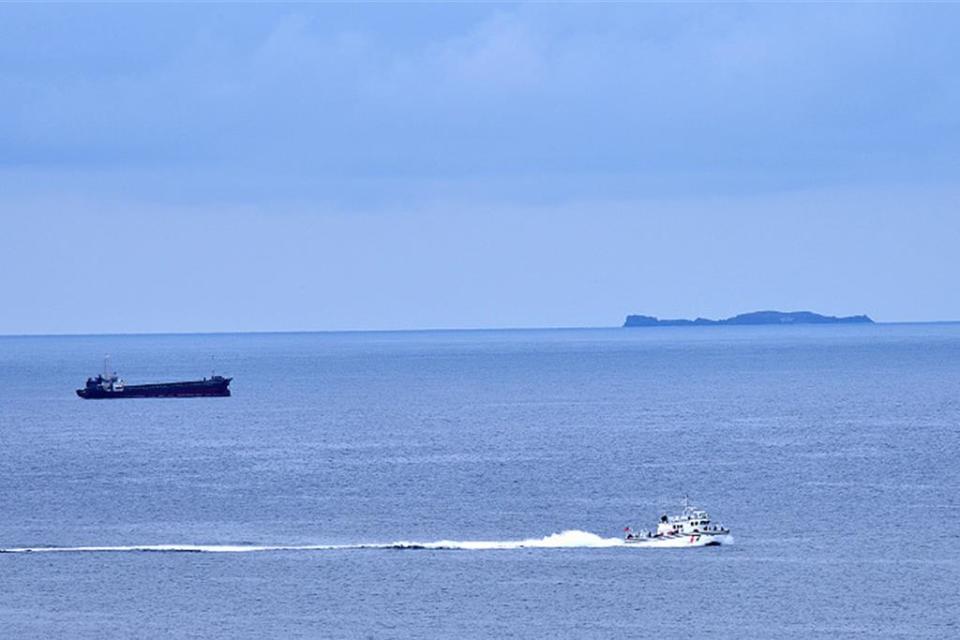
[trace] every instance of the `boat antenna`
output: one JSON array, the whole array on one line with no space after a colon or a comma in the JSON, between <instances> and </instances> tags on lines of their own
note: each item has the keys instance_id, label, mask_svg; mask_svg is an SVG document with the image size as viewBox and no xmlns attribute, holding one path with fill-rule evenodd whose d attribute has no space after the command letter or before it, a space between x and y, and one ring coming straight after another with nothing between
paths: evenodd
<instances>
[{"instance_id":1,"label":"boat antenna","mask_svg":"<svg viewBox=\"0 0 960 640\"><path fill-rule=\"evenodd\" d=\"M104 375L105 378L109 377L109 366L110 356L109 354L105 354L104 359L104 363L103 367Z\"/></svg>"}]
</instances>

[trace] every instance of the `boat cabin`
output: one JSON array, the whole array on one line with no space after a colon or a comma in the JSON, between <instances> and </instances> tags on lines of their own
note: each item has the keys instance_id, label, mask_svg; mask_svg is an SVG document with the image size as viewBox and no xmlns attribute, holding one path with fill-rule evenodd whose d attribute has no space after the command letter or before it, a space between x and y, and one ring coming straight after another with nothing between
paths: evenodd
<instances>
[{"instance_id":1,"label":"boat cabin","mask_svg":"<svg viewBox=\"0 0 960 640\"><path fill-rule=\"evenodd\" d=\"M122 391L124 387L124 382L114 373L99 374L94 378L88 378L85 386L88 391L97 390L101 390L109 392L114 391Z\"/></svg>"},{"instance_id":2,"label":"boat cabin","mask_svg":"<svg viewBox=\"0 0 960 640\"><path fill-rule=\"evenodd\" d=\"M675 535L709 533L726 533L728 529L718 524L712 524L708 513L704 510L690 506L689 501L685 498L683 512L679 515L670 516L662 515L658 524L656 535Z\"/></svg>"},{"instance_id":3,"label":"boat cabin","mask_svg":"<svg viewBox=\"0 0 960 640\"><path fill-rule=\"evenodd\" d=\"M687 507L682 514L669 517L665 515L661 516L657 529L657 535L672 534L688 534L705 532L710 530L710 518L706 511L701 510L697 510Z\"/></svg>"}]
</instances>

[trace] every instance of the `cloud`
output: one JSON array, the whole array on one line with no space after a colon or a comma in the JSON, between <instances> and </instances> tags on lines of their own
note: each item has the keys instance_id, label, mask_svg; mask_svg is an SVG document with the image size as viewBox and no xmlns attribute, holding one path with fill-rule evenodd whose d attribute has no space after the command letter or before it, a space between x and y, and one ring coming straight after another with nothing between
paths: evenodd
<instances>
[{"instance_id":1,"label":"cloud","mask_svg":"<svg viewBox=\"0 0 960 640\"><path fill-rule=\"evenodd\" d=\"M954 7L824 6L528 6L367 8L348 13L331 7L251 7L223 19L216 7L71 8L72 28L53 29L27 9L19 9L0 34L9 36L31 21L55 34L57 55L23 37L0 47L0 92L13 98L0 105L0 165L11 175L44 170L65 186L85 172L106 171L149 189L218 198L237 192L252 198L254 181L276 196L346 200L377 192L388 198L458 190L490 196L539 198L548 191L576 195L603 188L647 194L652 190L780 189L877 179L943 180L957 143L957 82L951 62L957 52ZM83 36L91 28L103 36L99 43Z\"/></svg>"}]
</instances>

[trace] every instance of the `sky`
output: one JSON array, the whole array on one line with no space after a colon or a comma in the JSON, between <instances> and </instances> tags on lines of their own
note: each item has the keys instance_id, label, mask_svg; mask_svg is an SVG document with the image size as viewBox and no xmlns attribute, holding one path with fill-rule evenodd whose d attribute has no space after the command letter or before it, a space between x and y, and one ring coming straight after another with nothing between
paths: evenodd
<instances>
[{"instance_id":1,"label":"sky","mask_svg":"<svg viewBox=\"0 0 960 640\"><path fill-rule=\"evenodd\" d=\"M756 309L809 310L838 315L866 313L881 321L960 320L960 73L960 4L703 4L79 4L0 4L0 334L330 330L615 326L629 313L674 317L724 317Z\"/></svg>"}]
</instances>

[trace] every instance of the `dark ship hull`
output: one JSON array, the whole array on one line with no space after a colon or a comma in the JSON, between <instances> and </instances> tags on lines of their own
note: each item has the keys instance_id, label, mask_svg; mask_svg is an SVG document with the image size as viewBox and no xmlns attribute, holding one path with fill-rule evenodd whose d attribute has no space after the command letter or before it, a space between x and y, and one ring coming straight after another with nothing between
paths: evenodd
<instances>
[{"instance_id":1,"label":"dark ship hull","mask_svg":"<svg viewBox=\"0 0 960 640\"><path fill-rule=\"evenodd\" d=\"M210 379L192 381L136 385L126 385L119 389L105 389L98 385L76 390L78 396L85 399L144 398L178 398L201 397L225 397L231 395L229 385L232 379L215 376Z\"/></svg>"}]
</instances>

